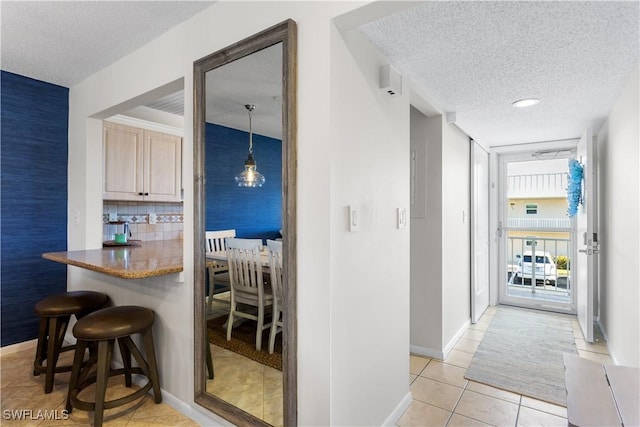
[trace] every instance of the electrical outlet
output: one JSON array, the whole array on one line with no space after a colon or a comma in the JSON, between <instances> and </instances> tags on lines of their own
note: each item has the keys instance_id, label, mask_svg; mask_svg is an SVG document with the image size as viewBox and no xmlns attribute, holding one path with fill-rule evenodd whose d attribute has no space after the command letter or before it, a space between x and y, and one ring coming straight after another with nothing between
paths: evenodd
<instances>
[{"instance_id":1,"label":"electrical outlet","mask_svg":"<svg viewBox=\"0 0 640 427\"><path fill-rule=\"evenodd\" d=\"M117 213L109 213L109 221L112 222L117 221L117 217L118 217Z\"/></svg>"},{"instance_id":2,"label":"electrical outlet","mask_svg":"<svg viewBox=\"0 0 640 427\"><path fill-rule=\"evenodd\" d=\"M78 210L77 209L74 213L74 223L76 224L80 224L80 211Z\"/></svg>"},{"instance_id":3,"label":"electrical outlet","mask_svg":"<svg viewBox=\"0 0 640 427\"><path fill-rule=\"evenodd\" d=\"M156 224L157 222L157 214L155 213L149 213L148 218L148 223L151 224Z\"/></svg>"}]
</instances>

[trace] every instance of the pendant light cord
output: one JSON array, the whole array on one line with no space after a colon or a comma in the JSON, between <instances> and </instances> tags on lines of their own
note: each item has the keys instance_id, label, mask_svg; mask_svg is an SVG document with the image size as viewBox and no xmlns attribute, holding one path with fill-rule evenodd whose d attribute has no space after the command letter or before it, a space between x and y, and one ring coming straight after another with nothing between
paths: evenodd
<instances>
[{"instance_id":1,"label":"pendant light cord","mask_svg":"<svg viewBox=\"0 0 640 427\"><path fill-rule=\"evenodd\" d=\"M252 137L252 113L255 108L255 105L250 104L246 104L245 107L248 111L249 119L249 153L251 156L253 152Z\"/></svg>"}]
</instances>

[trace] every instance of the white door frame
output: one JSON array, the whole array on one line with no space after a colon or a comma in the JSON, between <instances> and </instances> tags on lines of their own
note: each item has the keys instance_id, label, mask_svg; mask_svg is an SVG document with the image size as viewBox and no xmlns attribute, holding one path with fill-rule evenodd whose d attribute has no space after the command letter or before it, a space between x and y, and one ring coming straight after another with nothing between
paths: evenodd
<instances>
[{"instance_id":1,"label":"white door frame","mask_svg":"<svg viewBox=\"0 0 640 427\"><path fill-rule=\"evenodd\" d=\"M476 141L472 140L470 146L471 210L471 257L471 322L476 323L489 305L490 301L490 239L489 216L490 196L489 185L489 151ZM483 165L484 171L478 169L478 162ZM480 171L482 176L480 182L477 177Z\"/></svg>"}]
</instances>

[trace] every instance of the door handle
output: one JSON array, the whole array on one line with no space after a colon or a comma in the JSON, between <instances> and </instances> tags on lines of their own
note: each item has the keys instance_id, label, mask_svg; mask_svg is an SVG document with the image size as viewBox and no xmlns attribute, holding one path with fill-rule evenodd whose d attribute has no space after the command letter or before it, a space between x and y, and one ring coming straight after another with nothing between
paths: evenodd
<instances>
[{"instance_id":1,"label":"door handle","mask_svg":"<svg viewBox=\"0 0 640 427\"><path fill-rule=\"evenodd\" d=\"M587 254L588 253L587 249L579 249L578 251L579 253L583 253Z\"/></svg>"}]
</instances>

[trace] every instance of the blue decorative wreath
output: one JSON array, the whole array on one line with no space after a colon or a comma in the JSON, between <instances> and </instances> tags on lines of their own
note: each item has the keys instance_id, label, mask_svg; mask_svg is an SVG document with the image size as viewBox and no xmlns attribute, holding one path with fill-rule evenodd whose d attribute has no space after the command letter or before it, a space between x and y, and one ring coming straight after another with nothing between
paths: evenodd
<instances>
[{"instance_id":1,"label":"blue decorative wreath","mask_svg":"<svg viewBox=\"0 0 640 427\"><path fill-rule=\"evenodd\" d=\"M567 191L568 208L567 213L570 218L576 215L578 211L578 205L582 203L582 193L583 167L576 159L570 159L568 163L569 165L569 177Z\"/></svg>"}]
</instances>

